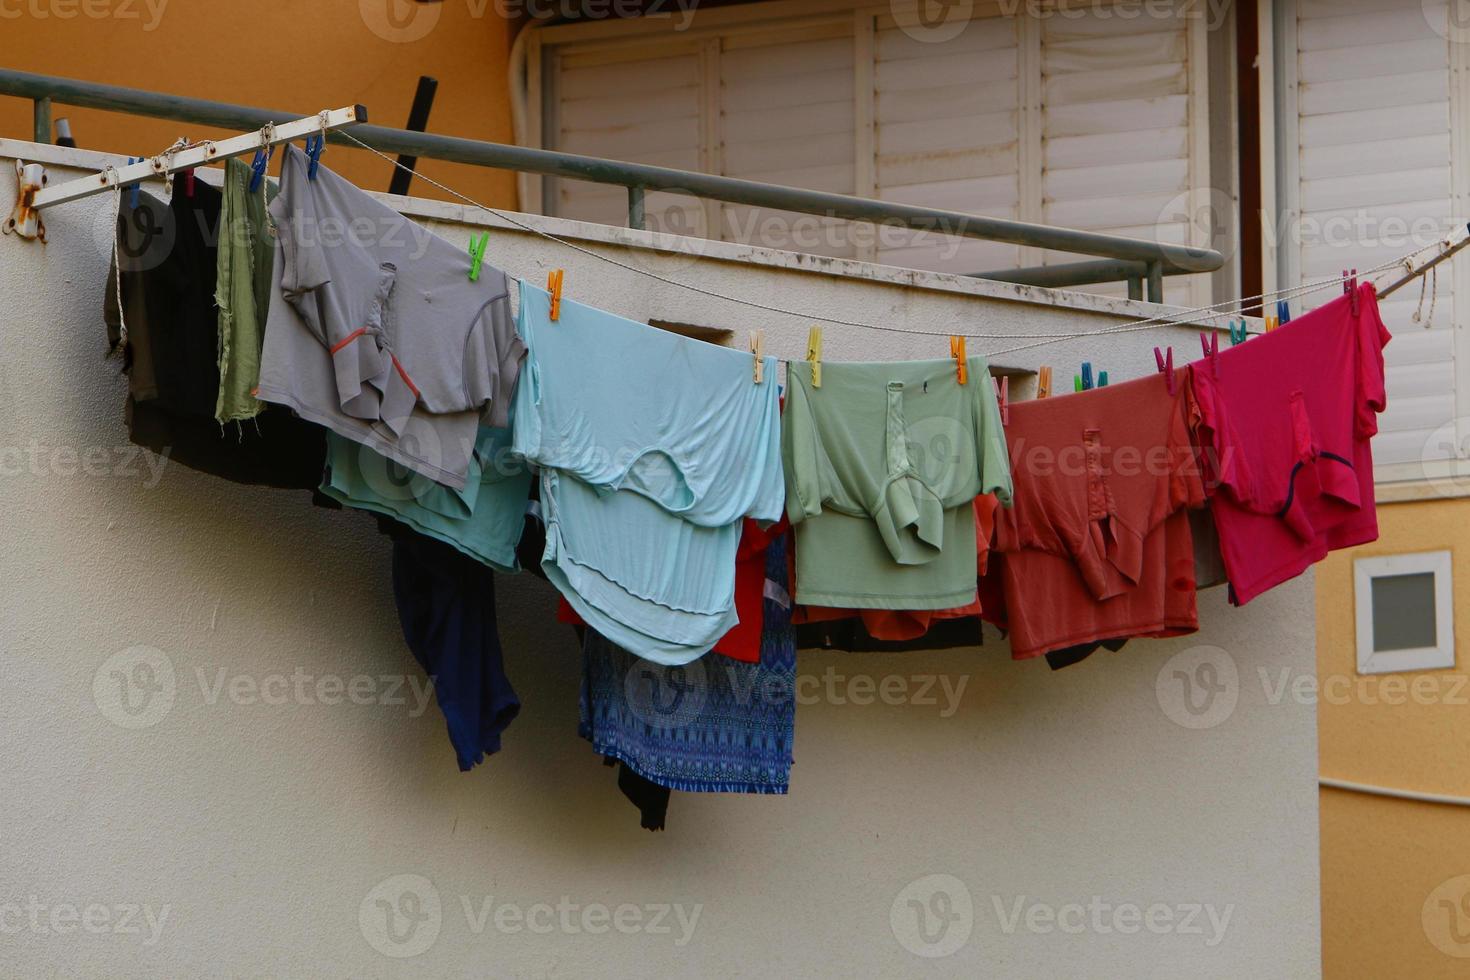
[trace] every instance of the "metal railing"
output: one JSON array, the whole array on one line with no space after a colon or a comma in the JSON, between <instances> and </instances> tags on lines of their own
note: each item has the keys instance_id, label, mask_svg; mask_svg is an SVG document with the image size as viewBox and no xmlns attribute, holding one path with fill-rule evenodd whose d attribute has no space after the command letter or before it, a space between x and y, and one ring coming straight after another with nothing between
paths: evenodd
<instances>
[{"instance_id":1,"label":"metal railing","mask_svg":"<svg viewBox=\"0 0 1470 980\"><path fill-rule=\"evenodd\" d=\"M788 187L747 180L552 151L371 125L358 125L351 131L354 138L383 152L623 186L627 189L629 226L643 228L645 223L644 197L648 191L666 191L724 202L1092 256L1092 260L972 274L978 278L1053 287L1125 281L1131 298L1162 302L1164 276L1209 273L1224 265L1224 257L1215 250L1084 231ZM303 114L257 108L0 68L0 94L33 100L36 142L50 142L52 105L56 103L244 131ZM329 142L352 145L345 137L328 133Z\"/></svg>"}]
</instances>

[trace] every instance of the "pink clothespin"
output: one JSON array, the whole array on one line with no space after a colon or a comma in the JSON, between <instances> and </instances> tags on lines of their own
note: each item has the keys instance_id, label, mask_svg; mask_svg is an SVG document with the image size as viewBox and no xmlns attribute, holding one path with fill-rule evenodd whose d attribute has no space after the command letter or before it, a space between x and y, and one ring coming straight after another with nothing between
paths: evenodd
<instances>
[{"instance_id":1,"label":"pink clothespin","mask_svg":"<svg viewBox=\"0 0 1470 980\"><path fill-rule=\"evenodd\" d=\"M1168 392L1171 396L1175 394L1175 381L1172 354L1172 347L1167 348L1167 356L1159 347L1155 347L1154 351L1158 372L1165 374Z\"/></svg>"},{"instance_id":2,"label":"pink clothespin","mask_svg":"<svg viewBox=\"0 0 1470 980\"><path fill-rule=\"evenodd\" d=\"M1351 270L1351 277L1348 285L1350 297L1350 308L1352 315L1356 317L1359 311L1357 271L1355 268Z\"/></svg>"},{"instance_id":3,"label":"pink clothespin","mask_svg":"<svg viewBox=\"0 0 1470 980\"><path fill-rule=\"evenodd\" d=\"M183 173L185 180L185 192L187 197L191 198L194 196L195 180L194 168L188 168Z\"/></svg>"},{"instance_id":4,"label":"pink clothespin","mask_svg":"<svg viewBox=\"0 0 1470 980\"><path fill-rule=\"evenodd\" d=\"M998 404L1002 425L1009 425L1009 379L1007 375L992 379L996 389Z\"/></svg>"},{"instance_id":5,"label":"pink clothespin","mask_svg":"<svg viewBox=\"0 0 1470 980\"><path fill-rule=\"evenodd\" d=\"M1201 332L1200 337L1201 345L1204 356L1209 362L1212 376L1218 379L1218 334Z\"/></svg>"}]
</instances>

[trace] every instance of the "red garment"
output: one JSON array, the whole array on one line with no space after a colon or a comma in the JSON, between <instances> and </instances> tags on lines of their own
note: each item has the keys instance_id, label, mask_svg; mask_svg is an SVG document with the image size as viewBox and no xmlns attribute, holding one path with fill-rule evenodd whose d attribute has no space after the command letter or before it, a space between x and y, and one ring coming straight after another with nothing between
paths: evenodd
<instances>
[{"instance_id":1,"label":"red garment","mask_svg":"<svg viewBox=\"0 0 1470 980\"><path fill-rule=\"evenodd\" d=\"M915 639L926 634L934 621L979 616L983 610L978 594L976 600L966 606L943 610L846 609L829 607L798 605L793 611L793 624L860 618L866 631L873 639L900 642ZM994 527L994 517L1000 501L993 495L987 494L974 498L974 508L977 543L977 572L979 576L985 575Z\"/></svg>"},{"instance_id":2,"label":"red garment","mask_svg":"<svg viewBox=\"0 0 1470 980\"><path fill-rule=\"evenodd\" d=\"M1219 488L1210 501L1234 603L1240 605L1298 574L1333 550L1376 540L1377 525L1370 437L1377 432L1377 415L1386 407L1383 348L1391 338L1380 317L1374 287L1366 282L1357 289L1358 314L1352 312L1352 297L1345 295L1275 330L1219 354L1218 377L1200 361L1190 367L1201 418L1200 437L1211 457L1220 459ZM1234 442L1233 459L1225 445Z\"/></svg>"},{"instance_id":3,"label":"red garment","mask_svg":"<svg viewBox=\"0 0 1470 980\"><path fill-rule=\"evenodd\" d=\"M1197 630L1193 550L1186 508L1204 505L1204 486L1189 432L1193 407L1185 368L1174 373L1174 393L1163 374L1051 399L1011 404L1007 438L1015 490L1013 507L997 515L996 550L1002 553L1001 578L1013 657L1024 658L1082 644L1125 637L1179 635Z\"/></svg>"},{"instance_id":4,"label":"red garment","mask_svg":"<svg viewBox=\"0 0 1470 980\"><path fill-rule=\"evenodd\" d=\"M765 573L766 553L771 541L785 532L789 526L784 516L779 522L764 530L756 520L744 518L736 561L735 588L735 605L739 622L728 631L713 647L713 651L742 662L755 663L760 662L760 647L763 628L763 600L766 577ZM581 618L564 598L559 598L557 616L559 621L575 625L586 625Z\"/></svg>"}]
</instances>

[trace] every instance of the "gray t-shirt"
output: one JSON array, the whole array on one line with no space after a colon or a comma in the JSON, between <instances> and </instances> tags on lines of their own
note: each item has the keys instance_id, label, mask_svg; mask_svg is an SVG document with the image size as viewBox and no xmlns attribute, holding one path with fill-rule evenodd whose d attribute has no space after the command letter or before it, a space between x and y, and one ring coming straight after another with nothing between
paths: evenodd
<instances>
[{"instance_id":1,"label":"gray t-shirt","mask_svg":"<svg viewBox=\"0 0 1470 980\"><path fill-rule=\"evenodd\" d=\"M308 157L295 146L285 148L280 192L270 208L279 239L257 397L289 406L302 415L450 487L463 488L480 421L503 429L525 350L510 316L506 274L485 264L476 282L468 279L468 252L434 235L320 165L315 181L307 179Z\"/></svg>"}]
</instances>

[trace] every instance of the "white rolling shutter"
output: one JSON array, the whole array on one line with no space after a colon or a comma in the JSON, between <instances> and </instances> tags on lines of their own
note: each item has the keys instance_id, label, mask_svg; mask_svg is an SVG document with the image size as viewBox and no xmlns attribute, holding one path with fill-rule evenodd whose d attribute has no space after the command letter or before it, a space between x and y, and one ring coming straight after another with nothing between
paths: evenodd
<instances>
[{"instance_id":1,"label":"white rolling shutter","mask_svg":"<svg viewBox=\"0 0 1470 980\"><path fill-rule=\"evenodd\" d=\"M720 161L722 174L776 184L844 194L854 194L854 51L851 19L804 28L721 38L719 60ZM856 256L850 224L816 216L731 205L722 206L721 235L722 239L835 257Z\"/></svg>"},{"instance_id":2,"label":"white rolling shutter","mask_svg":"<svg viewBox=\"0 0 1470 980\"><path fill-rule=\"evenodd\" d=\"M1019 20L1012 18L973 19L958 36L938 46L910 36L887 15L875 22L874 62L874 196L881 199L1001 218L1020 217L1020 141ZM1020 247L971 239L887 231L875 258L882 263L929 270L968 273L1020 266Z\"/></svg>"},{"instance_id":3,"label":"white rolling shutter","mask_svg":"<svg viewBox=\"0 0 1470 980\"><path fill-rule=\"evenodd\" d=\"M598 37L594 24L577 25L563 42L556 27L543 30L543 140L552 148L997 217L1184 242L1192 234L1182 221L1161 220L1171 200L1208 184L1208 138L1197 18L1111 18L1084 7L1040 16L1002 16L989 6L953 37L939 42L900 26L890 7L809 13L787 2L766 21L754 14L760 4L701 13L703 26L683 32L655 24ZM910 268L965 273L1076 259L1016 246L924 232L869 227L664 195L649 195L649 227L830 256L862 258ZM559 215L618 224L627 222L624 191L563 180L550 182L547 204ZM1203 302L1207 277L1169 281L1169 297ZM1123 285L1088 288L1121 294Z\"/></svg>"},{"instance_id":4,"label":"white rolling shutter","mask_svg":"<svg viewBox=\"0 0 1470 980\"><path fill-rule=\"evenodd\" d=\"M1083 8L1041 18L1043 193L1042 221L1048 224L1180 244L1193 243L1195 219L1204 213L1196 205L1208 200L1207 145L1198 130L1207 124L1200 109L1201 66L1191 66L1191 32L1204 29L1197 17L1119 16L1117 7ZM1165 301L1193 307L1207 302L1208 281L1203 277L1167 279ZM1049 254L1047 263L1086 260L1087 256ZM1120 295L1122 286L1095 289Z\"/></svg>"},{"instance_id":5,"label":"white rolling shutter","mask_svg":"<svg viewBox=\"0 0 1470 980\"><path fill-rule=\"evenodd\" d=\"M1287 188L1289 207L1297 212L1299 229L1290 228L1280 244L1292 281L1305 282L1339 275L1345 267L1367 268L1395 258L1447 232L1453 205L1450 48L1445 34L1446 7L1404 0L1298 0L1295 14L1296 56L1294 61L1296 141L1282 152L1296 151L1293 186ZM1394 339L1386 351L1388 403L1374 445L1376 463L1387 467L1453 458L1462 435L1442 432L1456 418L1456 326L1464 318L1457 310L1452 268L1441 269L1432 321L1426 328L1410 320L1420 295L1416 284L1400 291L1383 302L1382 313ZM1323 302L1332 293L1322 292L1303 298L1309 306Z\"/></svg>"}]
</instances>

